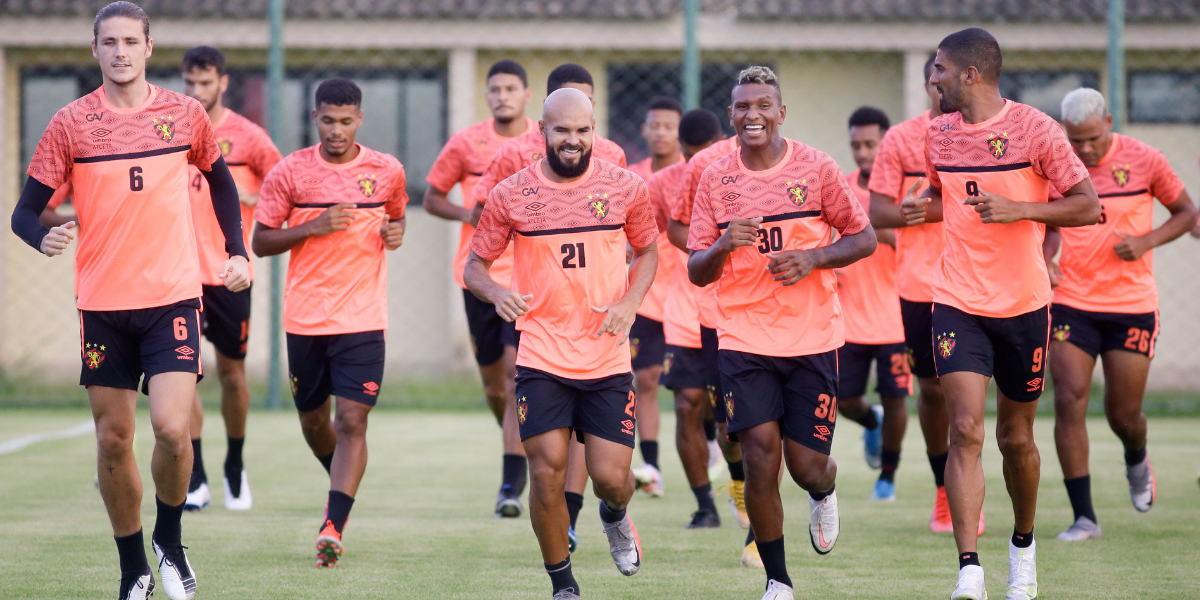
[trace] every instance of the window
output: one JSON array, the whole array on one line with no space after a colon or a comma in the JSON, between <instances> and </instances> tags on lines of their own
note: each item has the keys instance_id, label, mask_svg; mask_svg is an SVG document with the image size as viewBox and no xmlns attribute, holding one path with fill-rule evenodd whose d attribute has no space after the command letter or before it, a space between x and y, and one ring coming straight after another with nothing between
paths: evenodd
<instances>
[{"instance_id":1,"label":"window","mask_svg":"<svg viewBox=\"0 0 1200 600\"><path fill-rule=\"evenodd\" d=\"M1200 124L1200 72L1174 71L1144 71L1129 73L1127 77L1128 91L1128 120L1132 123L1177 123Z\"/></svg>"},{"instance_id":2,"label":"window","mask_svg":"<svg viewBox=\"0 0 1200 600\"><path fill-rule=\"evenodd\" d=\"M1061 101L1068 92L1080 87L1099 88L1099 74L1092 71L1021 71L1009 72L1002 72L1000 90L1003 97L1035 107L1057 120L1061 118Z\"/></svg>"}]
</instances>

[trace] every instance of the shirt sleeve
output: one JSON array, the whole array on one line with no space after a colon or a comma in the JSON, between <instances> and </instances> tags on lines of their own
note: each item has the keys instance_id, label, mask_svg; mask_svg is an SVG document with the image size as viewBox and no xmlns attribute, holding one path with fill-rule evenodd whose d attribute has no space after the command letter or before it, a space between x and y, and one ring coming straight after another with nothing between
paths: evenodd
<instances>
[{"instance_id":1,"label":"shirt sleeve","mask_svg":"<svg viewBox=\"0 0 1200 600\"><path fill-rule=\"evenodd\" d=\"M942 185L940 177L932 160L932 154L933 136L929 134L934 131L934 126L932 121L930 127L926 132L924 148L923 152L925 159L927 179L929 183L929 187L940 192Z\"/></svg>"},{"instance_id":2,"label":"shirt sleeve","mask_svg":"<svg viewBox=\"0 0 1200 600\"><path fill-rule=\"evenodd\" d=\"M266 175L282 160L281 154L269 136L265 131L260 131L258 136L256 136L256 148L249 165L252 172L261 179L265 179Z\"/></svg>"},{"instance_id":3,"label":"shirt sleeve","mask_svg":"<svg viewBox=\"0 0 1200 600\"><path fill-rule=\"evenodd\" d=\"M689 237L687 247L695 251L701 251L710 248L720 236L718 225L714 212L709 182L709 178L702 176L694 196L693 207L690 213Z\"/></svg>"},{"instance_id":4,"label":"shirt sleeve","mask_svg":"<svg viewBox=\"0 0 1200 600\"><path fill-rule=\"evenodd\" d=\"M26 173L48 187L56 189L69 181L73 166L73 146L71 134L70 118L65 107L54 116L42 136L35 150L28 169Z\"/></svg>"},{"instance_id":5,"label":"shirt sleeve","mask_svg":"<svg viewBox=\"0 0 1200 600\"><path fill-rule=\"evenodd\" d=\"M47 206L53 210L56 209L66 202L72 195L72 182L68 179L56 189L54 194L50 200Z\"/></svg>"},{"instance_id":6,"label":"shirt sleeve","mask_svg":"<svg viewBox=\"0 0 1200 600\"><path fill-rule=\"evenodd\" d=\"M1180 197L1185 188L1184 184L1172 168L1162 152L1155 150L1150 162L1152 175L1149 188L1152 195L1165 205L1174 204Z\"/></svg>"},{"instance_id":7,"label":"shirt sleeve","mask_svg":"<svg viewBox=\"0 0 1200 600\"><path fill-rule=\"evenodd\" d=\"M500 257L509 244L513 227L505 200L502 196L502 189L492 189L470 243L471 250L477 255L485 260L493 261Z\"/></svg>"},{"instance_id":8,"label":"shirt sleeve","mask_svg":"<svg viewBox=\"0 0 1200 600\"><path fill-rule=\"evenodd\" d=\"M506 142L497 153L475 186L473 192L477 204L485 204L490 197L491 191L502 181L518 170L512 168L513 158L515 145L510 142Z\"/></svg>"},{"instance_id":9,"label":"shirt sleeve","mask_svg":"<svg viewBox=\"0 0 1200 600\"><path fill-rule=\"evenodd\" d=\"M898 203L903 201L903 190L904 172L900 157L901 145L899 141L901 132L898 126L890 129L883 137L874 162L868 185L868 190L891 197Z\"/></svg>"},{"instance_id":10,"label":"shirt sleeve","mask_svg":"<svg viewBox=\"0 0 1200 600\"><path fill-rule=\"evenodd\" d=\"M697 193L697 185L700 174L699 170L689 161L682 174L676 200L673 205L671 218L684 224L691 225L694 200Z\"/></svg>"},{"instance_id":11,"label":"shirt sleeve","mask_svg":"<svg viewBox=\"0 0 1200 600\"><path fill-rule=\"evenodd\" d=\"M649 194L647 186L639 177L634 179L635 188L632 199L627 207L624 230L629 243L635 248L643 248L656 242L659 235L659 230L655 222L654 211L649 199Z\"/></svg>"},{"instance_id":12,"label":"shirt sleeve","mask_svg":"<svg viewBox=\"0 0 1200 600\"><path fill-rule=\"evenodd\" d=\"M290 215L293 204L289 174L285 163L280 163L268 173L261 188L259 200L255 207L254 216L256 221L268 227L276 229L282 228Z\"/></svg>"},{"instance_id":13,"label":"shirt sleeve","mask_svg":"<svg viewBox=\"0 0 1200 600\"><path fill-rule=\"evenodd\" d=\"M822 217L825 221L838 230L841 235L853 235L866 229L869 224L869 219L861 203L855 196L839 167L831 158L827 158L822 165L820 174L821 186L820 193Z\"/></svg>"},{"instance_id":14,"label":"shirt sleeve","mask_svg":"<svg viewBox=\"0 0 1200 600\"><path fill-rule=\"evenodd\" d=\"M192 143L188 155L188 160L203 171L210 171L213 165L222 155L210 120L199 103L194 101L189 104L192 135Z\"/></svg>"},{"instance_id":15,"label":"shirt sleeve","mask_svg":"<svg viewBox=\"0 0 1200 600\"><path fill-rule=\"evenodd\" d=\"M426 177L426 182L433 188L443 193L447 193L458 183L463 179L468 167L466 163L467 157L460 142L462 136L455 134L447 143L440 152Z\"/></svg>"},{"instance_id":16,"label":"shirt sleeve","mask_svg":"<svg viewBox=\"0 0 1200 600\"><path fill-rule=\"evenodd\" d=\"M385 206L385 210L391 220L397 220L402 219L405 215L405 210L409 200L409 196L407 192L407 182L404 168L397 160L396 162L391 182L390 181L391 192Z\"/></svg>"},{"instance_id":17,"label":"shirt sleeve","mask_svg":"<svg viewBox=\"0 0 1200 600\"><path fill-rule=\"evenodd\" d=\"M668 186L670 178L662 176L652 176L647 183L648 197L653 213L655 222L660 231L665 231L668 223L670 208L669 204L671 191Z\"/></svg>"},{"instance_id":18,"label":"shirt sleeve","mask_svg":"<svg viewBox=\"0 0 1200 600\"><path fill-rule=\"evenodd\" d=\"M1074 152L1061 126L1051 118L1043 115L1039 117L1043 122L1034 126L1035 130L1040 128L1037 139L1034 140L1030 158L1035 173L1047 179L1056 189L1065 194L1068 190L1090 176L1086 167Z\"/></svg>"}]
</instances>

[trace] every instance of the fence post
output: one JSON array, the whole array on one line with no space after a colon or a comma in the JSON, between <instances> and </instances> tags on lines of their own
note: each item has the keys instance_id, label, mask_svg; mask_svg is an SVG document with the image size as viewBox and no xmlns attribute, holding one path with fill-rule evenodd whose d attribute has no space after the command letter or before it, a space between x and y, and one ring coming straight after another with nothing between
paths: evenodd
<instances>
[{"instance_id":1,"label":"fence post","mask_svg":"<svg viewBox=\"0 0 1200 600\"><path fill-rule=\"evenodd\" d=\"M285 0L269 0L268 11L270 34L268 57L268 130L272 139L282 139L283 133L284 51L282 42ZM267 408L274 410L280 408L282 388L281 376L282 342L283 334L282 327L283 261L281 256L277 255L270 258L270 280L271 308Z\"/></svg>"},{"instance_id":2,"label":"fence post","mask_svg":"<svg viewBox=\"0 0 1200 600\"><path fill-rule=\"evenodd\" d=\"M682 81L683 85L682 102L686 110L692 110L700 107L701 91L701 78L700 51L698 45L696 32L699 7L699 0L684 0L684 28L685 32Z\"/></svg>"},{"instance_id":3,"label":"fence post","mask_svg":"<svg viewBox=\"0 0 1200 600\"><path fill-rule=\"evenodd\" d=\"M1108 0L1108 14L1107 18L1108 32L1107 64L1109 109L1113 119L1113 130L1118 132L1122 129L1127 117L1126 104L1126 83L1125 60L1123 44L1123 36L1125 21L1125 0Z\"/></svg>"}]
</instances>

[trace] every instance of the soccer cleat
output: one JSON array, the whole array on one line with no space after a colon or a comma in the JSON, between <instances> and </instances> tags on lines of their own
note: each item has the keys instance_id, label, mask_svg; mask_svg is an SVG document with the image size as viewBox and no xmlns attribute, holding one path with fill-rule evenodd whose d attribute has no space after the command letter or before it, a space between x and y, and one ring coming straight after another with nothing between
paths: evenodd
<instances>
[{"instance_id":1,"label":"soccer cleat","mask_svg":"<svg viewBox=\"0 0 1200 600\"><path fill-rule=\"evenodd\" d=\"M1005 600L1034 600L1037 596L1036 565L1035 561L1036 549L1036 540L1031 540L1031 545L1027 548L1018 548L1010 542L1009 555L1009 574Z\"/></svg>"},{"instance_id":2,"label":"soccer cleat","mask_svg":"<svg viewBox=\"0 0 1200 600\"><path fill-rule=\"evenodd\" d=\"M765 593L761 600L794 600L793 588L787 585L774 580L769 580Z\"/></svg>"},{"instance_id":3,"label":"soccer cleat","mask_svg":"<svg viewBox=\"0 0 1200 600\"><path fill-rule=\"evenodd\" d=\"M203 482L193 491L189 491L186 496L184 508L187 511L199 511L209 506L211 499L211 493L207 482ZM166 588L166 582L163 582L163 587Z\"/></svg>"},{"instance_id":4,"label":"soccer cleat","mask_svg":"<svg viewBox=\"0 0 1200 600\"><path fill-rule=\"evenodd\" d=\"M873 494L870 498L871 501L878 501L891 502L895 501L895 487L894 482L880 479L876 481Z\"/></svg>"},{"instance_id":5,"label":"soccer cleat","mask_svg":"<svg viewBox=\"0 0 1200 600\"><path fill-rule=\"evenodd\" d=\"M1101 537L1101 529L1099 525L1086 517L1081 516L1068 528L1057 536L1056 539L1062 541L1079 541Z\"/></svg>"},{"instance_id":6,"label":"soccer cleat","mask_svg":"<svg viewBox=\"0 0 1200 600\"><path fill-rule=\"evenodd\" d=\"M717 440L707 442L709 458L707 468L710 482L715 482L722 478L727 470L727 466Z\"/></svg>"},{"instance_id":7,"label":"soccer cleat","mask_svg":"<svg viewBox=\"0 0 1200 600\"><path fill-rule=\"evenodd\" d=\"M744 547L741 559L741 566L749 568L764 568L763 562L755 541L752 541Z\"/></svg>"},{"instance_id":8,"label":"soccer cleat","mask_svg":"<svg viewBox=\"0 0 1200 600\"><path fill-rule=\"evenodd\" d=\"M658 498L663 496L665 491L662 476L658 469L650 465L646 465L633 471L635 479L636 488L644 491L651 497Z\"/></svg>"},{"instance_id":9,"label":"soccer cleat","mask_svg":"<svg viewBox=\"0 0 1200 600\"><path fill-rule=\"evenodd\" d=\"M233 496L230 483L227 477L223 478L224 483L225 503L225 508L229 510L249 510L252 506L252 497L246 472L243 468L240 474L240 487L238 496Z\"/></svg>"},{"instance_id":10,"label":"soccer cleat","mask_svg":"<svg viewBox=\"0 0 1200 600\"><path fill-rule=\"evenodd\" d=\"M573 553L577 548L579 543L579 539L577 534L573 527L569 526L568 533L568 541L569 553Z\"/></svg>"},{"instance_id":11,"label":"soccer cleat","mask_svg":"<svg viewBox=\"0 0 1200 600\"><path fill-rule=\"evenodd\" d=\"M119 600L145 600L152 595L155 587L155 580L151 571L133 579L122 579Z\"/></svg>"},{"instance_id":12,"label":"soccer cleat","mask_svg":"<svg viewBox=\"0 0 1200 600\"><path fill-rule=\"evenodd\" d=\"M1156 498L1156 479L1148 457L1138 464L1126 467L1131 499L1134 508L1140 512L1149 512Z\"/></svg>"},{"instance_id":13,"label":"soccer cleat","mask_svg":"<svg viewBox=\"0 0 1200 600\"><path fill-rule=\"evenodd\" d=\"M156 541L152 541L152 546L159 563L159 569L162 589L170 600L192 600L196 593L196 578L185 553L185 547L178 544L164 548Z\"/></svg>"},{"instance_id":14,"label":"soccer cleat","mask_svg":"<svg viewBox=\"0 0 1200 600\"><path fill-rule=\"evenodd\" d=\"M581 600L581 596L571 589L564 589L557 592L553 595L552 600Z\"/></svg>"},{"instance_id":15,"label":"soccer cleat","mask_svg":"<svg viewBox=\"0 0 1200 600\"><path fill-rule=\"evenodd\" d=\"M985 587L984 574L982 567L974 565L969 565L960 569L956 588L950 597L950 600L987 600L987 595Z\"/></svg>"},{"instance_id":16,"label":"soccer cleat","mask_svg":"<svg viewBox=\"0 0 1200 600\"><path fill-rule=\"evenodd\" d=\"M613 523L603 522L604 530L609 542L610 553L618 569L623 575L630 576L636 574L640 568L642 553L639 536L630 516L626 513L625 517L620 521Z\"/></svg>"},{"instance_id":17,"label":"soccer cleat","mask_svg":"<svg viewBox=\"0 0 1200 600\"><path fill-rule=\"evenodd\" d=\"M881 469L883 408L879 405L874 405L869 408L877 415L877 426L872 429L866 429L863 434L864 450L864 456L869 467L873 469Z\"/></svg>"},{"instance_id":18,"label":"soccer cleat","mask_svg":"<svg viewBox=\"0 0 1200 600\"><path fill-rule=\"evenodd\" d=\"M506 484L501 487L498 493L497 500L495 507L495 518L515 518L520 517L523 512L523 506L518 495L513 493L512 487Z\"/></svg>"},{"instance_id":19,"label":"soccer cleat","mask_svg":"<svg viewBox=\"0 0 1200 600\"><path fill-rule=\"evenodd\" d=\"M344 550L341 540L341 535L333 525L331 521L326 520L323 528L319 534L316 543L317 554L316 555L316 568L326 567L330 568L336 565Z\"/></svg>"},{"instance_id":20,"label":"soccer cleat","mask_svg":"<svg viewBox=\"0 0 1200 600\"><path fill-rule=\"evenodd\" d=\"M944 486L939 486L936 491L935 502L929 525L931 532L940 533L953 532L953 525L950 513L946 491Z\"/></svg>"},{"instance_id":21,"label":"soccer cleat","mask_svg":"<svg viewBox=\"0 0 1200 600\"><path fill-rule=\"evenodd\" d=\"M810 496L808 497L810 509L810 540L815 551L822 555L828 554L832 549L838 537L840 529L840 520L837 502L836 491L833 491L823 501L816 501Z\"/></svg>"},{"instance_id":22,"label":"soccer cleat","mask_svg":"<svg viewBox=\"0 0 1200 600\"><path fill-rule=\"evenodd\" d=\"M735 520L742 529L749 529L750 525L749 517L746 510L744 494L745 481L731 481L729 484L718 487L714 494L728 493L730 498L729 503L731 512Z\"/></svg>"},{"instance_id":23,"label":"soccer cleat","mask_svg":"<svg viewBox=\"0 0 1200 600\"><path fill-rule=\"evenodd\" d=\"M717 512L709 510L700 510L693 513L691 522L687 525L686 529L715 528L719 528L721 524L720 518Z\"/></svg>"}]
</instances>

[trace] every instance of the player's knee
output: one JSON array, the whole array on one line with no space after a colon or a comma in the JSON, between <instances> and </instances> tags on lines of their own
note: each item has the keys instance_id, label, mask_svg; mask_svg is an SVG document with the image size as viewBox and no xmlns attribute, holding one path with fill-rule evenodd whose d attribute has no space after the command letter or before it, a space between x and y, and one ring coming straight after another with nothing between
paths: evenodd
<instances>
[{"instance_id":1,"label":"player's knee","mask_svg":"<svg viewBox=\"0 0 1200 600\"><path fill-rule=\"evenodd\" d=\"M247 387L247 381L244 369L244 368L235 368L224 370L219 373L219 380L224 394L235 394Z\"/></svg>"},{"instance_id":2,"label":"player's knee","mask_svg":"<svg viewBox=\"0 0 1200 600\"><path fill-rule=\"evenodd\" d=\"M699 390L682 390L674 394L674 405L676 414L681 418L685 417L691 419L700 419L703 409L703 401L707 399L705 394Z\"/></svg>"},{"instance_id":3,"label":"player's knee","mask_svg":"<svg viewBox=\"0 0 1200 600\"><path fill-rule=\"evenodd\" d=\"M1017 425L1011 426L1001 426L997 428L997 443L1001 453L1007 456L1014 454L1023 454L1036 449L1032 428Z\"/></svg>"},{"instance_id":4,"label":"player's knee","mask_svg":"<svg viewBox=\"0 0 1200 600\"><path fill-rule=\"evenodd\" d=\"M317 432L330 427L330 420L328 410L316 409L318 410L307 411L299 413L299 418L302 430L307 435Z\"/></svg>"},{"instance_id":5,"label":"player's knee","mask_svg":"<svg viewBox=\"0 0 1200 600\"><path fill-rule=\"evenodd\" d=\"M561 481L565 480L567 468L567 461L565 456L562 461L552 460L530 460L529 465L529 472L531 477L539 481Z\"/></svg>"},{"instance_id":6,"label":"player's knee","mask_svg":"<svg viewBox=\"0 0 1200 600\"><path fill-rule=\"evenodd\" d=\"M1140 410L1129 410L1111 409L1107 411L1107 420L1112 431L1119 437L1123 439L1133 435L1139 428L1144 417Z\"/></svg>"},{"instance_id":7,"label":"player's knee","mask_svg":"<svg viewBox=\"0 0 1200 600\"><path fill-rule=\"evenodd\" d=\"M594 493L598 497L613 502L623 503L628 501L633 492L627 469L623 469L615 467L601 469L588 471L592 479Z\"/></svg>"},{"instance_id":8,"label":"player's knee","mask_svg":"<svg viewBox=\"0 0 1200 600\"><path fill-rule=\"evenodd\" d=\"M984 441L984 426L982 420L971 416L954 417L950 422L949 435L950 441L954 446L970 448L982 448Z\"/></svg>"},{"instance_id":9,"label":"player's knee","mask_svg":"<svg viewBox=\"0 0 1200 600\"><path fill-rule=\"evenodd\" d=\"M652 367L642 369L635 371L635 379L637 391L641 394L645 393L653 396L657 389L660 376L660 369Z\"/></svg>"},{"instance_id":10,"label":"player's knee","mask_svg":"<svg viewBox=\"0 0 1200 600\"><path fill-rule=\"evenodd\" d=\"M339 412L336 416L334 422L334 430L339 439L346 437L362 437L366 435L368 416L365 411Z\"/></svg>"},{"instance_id":11,"label":"player's knee","mask_svg":"<svg viewBox=\"0 0 1200 600\"><path fill-rule=\"evenodd\" d=\"M116 456L132 451L134 432L132 428L116 426L101 426L96 430L98 450L101 456Z\"/></svg>"}]
</instances>

